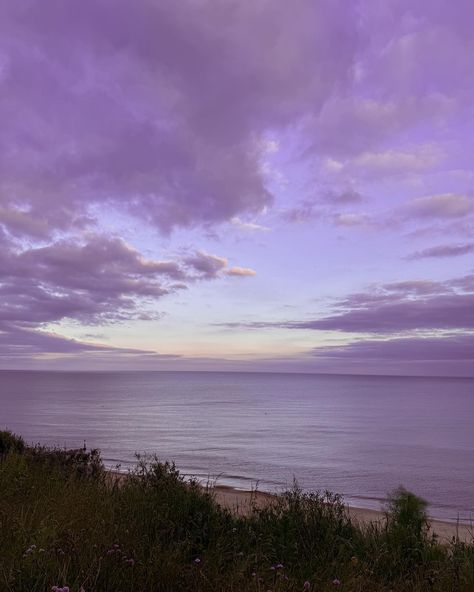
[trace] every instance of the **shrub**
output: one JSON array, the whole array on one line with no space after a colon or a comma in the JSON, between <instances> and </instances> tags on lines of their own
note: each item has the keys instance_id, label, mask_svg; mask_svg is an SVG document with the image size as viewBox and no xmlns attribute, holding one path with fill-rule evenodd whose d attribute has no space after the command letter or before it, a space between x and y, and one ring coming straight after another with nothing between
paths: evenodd
<instances>
[{"instance_id":1,"label":"shrub","mask_svg":"<svg viewBox=\"0 0 474 592\"><path fill-rule=\"evenodd\" d=\"M21 437L16 435L9 431L0 431L0 456L5 455L10 452L23 453L25 449L25 445L24 441Z\"/></svg>"}]
</instances>

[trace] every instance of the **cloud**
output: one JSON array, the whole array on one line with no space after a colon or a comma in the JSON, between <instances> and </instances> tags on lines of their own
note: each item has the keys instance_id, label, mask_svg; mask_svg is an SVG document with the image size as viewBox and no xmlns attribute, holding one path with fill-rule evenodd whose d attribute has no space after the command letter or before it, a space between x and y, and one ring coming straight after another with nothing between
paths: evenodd
<instances>
[{"instance_id":1,"label":"cloud","mask_svg":"<svg viewBox=\"0 0 474 592\"><path fill-rule=\"evenodd\" d=\"M430 258L443 258L460 256L474 252L474 243L467 243L463 244L449 244L436 246L417 251L407 256L407 259L412 260Z\"/></svg>"},{"instance_id":2,"label":"cloud","mask_svg":"<svg viewBox=\"0 0 474 592\"><path fill-rule=\"evenodd\" d=\"M0 252L0 272L2 279L0 286L0 319L18 322L45 323L67 318L96 323L138 317L143 314L140 305L147 301L154 301L186 287L188 283L201 279L209 280L215 278L227 265L227 259L201 252L182 259L161 261L144 258L139 252L119 238L100 235L90 235L87 240L79 242L72 240L62 240L47 246L20 250L7 243Z\"/></svg>"},{"instance_id":3,"label":"cloud","mask_svg":"<svg viewBox=\"0 0 474 592\"><path fill-rule=\"evenodd\" d=\"M189 279L213 279L224 275L238 277L255 276L257 272L252 269L238 266L228 268L228 259L200 251L191 256L184 258L183 262L186 267L197 275L190 275Z\"/></svg>"},{"instance_id":4,"label":"cloud","mask_svg":"<svg viewBox=\"0 0 474 592\"><path fill-rule=\"evenodd\" d=\"M319 110L334 88L348 80L358 37L355 23L355 9L338 0L334 2L298 0L290 7L286 1L230 2L207 0L203 2L165 0L161 2L117 0L112 6L107 0L61 2L33 0L25 4L5 3L0 10L0 55L2 66L0 197L2 220L12 233L41 237L88 222L91 205L103 204L134 214L167 233L176 226L215 223L246 213L256 214L273 201L261 169L261 158L277 145L262 141L269 129L282 129ZM339 41L335 50L334 33Z\"/></svg>"},{"instance_id":5,"label":"cloud","mask_svg":"<svg viewBox=\"0 0 474 592\"><path fill-rule=\"evenodd\" d=\"M231 218L231 223L235 226L241 230L255 232L255 231L266 232L270 230L270 228L266 226L259 224L255 222L249 222L242 220L237 217Z\"/></svg>"},{"instance_id":6,"label":"cloud","mask_svg":"<svg viewBox=\"0 0 474 592\"><path fill-rule=\"evenodd\" d=\"M220 257L200 251L190 257L185 258L184 262L190 268L198 273L200 277L210 278L214 278L227 266L228 262L227 258Z\"/></svg>"},{"instance_id":7,"label":"cloud","mask_svg":"<svg viewBox=\"0 0 474 592\"><path fill-rule=\"evenodd\" d=\"M86 324L99 325L133 319L149 320L159 318L155 303L163 297L187 288L189 284L197 281L215 279L227 266L227 259L199 252L187 258L179 258L175 261L147 259L117 236L89 235L85 240L63 239L47 246L22 249L4 234L0 233L0 325L5 346L9 342L13 352L23 338L22 351L33 345L51 348L56 343L65 351L79 351L83 346L77 342L46 334L39 329L48 323L57 323L67 319ZM248 275L250 270L243 268L233 268L226 273L231 276ZM95 347L86 345L84 349L96 351Z\"/></svg>"},{"instance_id":8,"label":"cloud","mask_svg":"<svg viewBox=\"0 0 474 592\"><path fill-rule=\"evenodd\" d=\"M408 362L423 361L472 360L474 363L474 334L466 334L462 335L456 335L429 337L414 337L379 340L360 340L343 346L329 346L314 348L310 354L318 357L333 358L343 361L348 359L365 361L367 363L375 360L379 361L388 360L397 362L402 361Z\"/></svg>"},{"instance_id":9,"label":"cloud","mask_svg":"<svg viewBox=\"0 0 474 592\"><path fill-rule=\"evenodd\" d=\"M332 304L335 313L309 320L292 320L277 322L228 323L224 326L231 328L245 327L257 329L276 328L295 330L336 331L351 333L395 334L408 331L463 330L470 331L474 330L474 277L470 275L443 282L400 282L375 286L369 292L355 293Z\"/></svg>"},{"instance_id":10,"label":"cloud","mask_svg":"<svg viewBox=\"0 0 474 592\"><path fill-rule=\"evenodd\" d=\"M416 146L412 151L388 150L381 152L365 152L358 156L348 164L348 168L353 169L358 169L359 173L365 176L370 175L374 175L379 178L397 175L418 174L432 169L439 162L441 158L439 151L432 146Z\"/></svg>"},{"instance_id":11,"label":"cloud","mask_svg":"<svg viewBox=\"0 0 474 592\"><path fill-rule=\"evenodd\" d=\"M319 219L331 222L337 225L348 225L346 226L365 224L369 223L369 215L362 213L334 212L334 208L338 208L349 205L356 205L366 201L366 197L351 187L338 190L333 189L319 192L315 197L303 200L294 207L285 209L281 214L282 219L286 222L293 223L303 223L313 221Z\"/></svg>"},{"instance_id":12,"label":"cloud","mask_svg":"<svg viewBox=\"0 0 474 592\"><path fill-rule=\"evenodd\" d=\"M338 226L369 226L372 222L371 216L365 213L359 213L342 212L334 214L333 219L334 224Z\"/></svg>"},{"instance_id":13,"label":"cloud","mask_svg":"<svg viewBox=\"0 0 474 592\"><path fill-rule=\"evenodd\" d=\"M156 300L178 289L176 280L183 280L186 276L177 263L169 261L158 261L145 259L134 249L117 237L91 236L88 241L62 240L47 246L20 250L14 248L4 249L0 257L0 271L2 278L0 286L0 319L18 323L47 323L69 318L88 323L97 323L134 317L141 314L138 305L143 300Z\"/></svg>"},{"instance_id":14,"label":"cloud","mask_svg":"<svg viewBox=\"0 0 474 592\"><path fill-rule=\"evenodd\" d=\"M120 348L92 343L78 341L78 340L66 338L50 332L33 330L16 326L8 323L0 323L0 357L5 358L14 358L28 356L38 354L80 354L88 352L107 354L129 355L156 354L156 352L145 350L125 348Z\"/></svg>"},{"instance_id":15,"label":"cloud","mask_svg":"<svg viewBox=\"0 0 474 592\"><path fill-rule=\"evenodd\" d=\"M339 204L352 204L364 202L366 198L360 193L352 188L349 188L344 190L337 192L333 190L328 192L324 197L325 201L332 203Z\"/></svg>"},{"instance_id":16,"label":"cloud","mask_svg":"<svg viewBox=\"0 0 474 592\"><path fill-rule=\"evenodd\" d=\"M232 267L226 271L227 275L231 276L246 277L256 276L256 271L252 269L248 268L238 267Z\"/></svg>"},{"instance_id":17,"label":"cloud","mask_svg":"<svg viewBox=\"0 0 474 592\"><path fill-rule=\"evenodd\" d=\"M361 306L340 314L332 315L314 320L289 323L285 327L291 328L340 331L349 332L390 333L402 331L423 329L427 330L440 329L474 329L474 317L472 313L474 305L474 294L454 294L452 295L440 295L414 300L405 299L401 301L374 306L368 301L366 306Z\"/></svg>"},{"instance_id":18,"label":"cloud","mask_svg":"<svg viewBox=\"0 0 474 592\"><path fill-rule=\"evenodd\" d=\"M399 294L404 297L409 296L420 296L434 294L442 294L451 292L452 289L449 283L430 280L408 280L404 281L394 282L383 284L381 287L381 292L387 295L395 294L397 298ZM363 303L366 295L362 294L360 298ZM351 302L355 299L352 297L347 301Z\"/></svg>"},{"instance_id":19,"label":"cloud","mask_svg":"<svg viewBox=\"0 0 474 592\"><path fill-rule=\"evenodd\" d=\"M428 128L430 138L472 100L473 42L464 29L472 12L466 2L458 8L459 16L441 3L392 3L377 11L370 2L296 0L291 5L283 0L247 2L148 0L117 0L112 8L108 0L72 0L68 2L32 0L26 4L4 3L0 9L0 69L2 134L0 140L0 219L13 235L45 239L57 231L78 230L93 224L98 207L131 213L166 233L179 226L207 225L257 215L274 200L265 175L265 159L281 149L281 136L289 134L300 156L304 153L316 164L324 157L338 175L348 159L355 169L379 175L409 170L420 173L434 164L439 155L432 144L416 142ZM421 134L407 139L411 129ZM343 204L351 197L340 193Z\"/></svg>"},{"instance_id":20,"label":"cloud","mask_svg":"<svg viewBox=\"0 0 474 592\"><path fill-rule=\"evenodd\" d=\"M474 212L474 198L463 195L452 193L441 194L416 198L404 205L403 212L405 218L418 218L423 219L436 218L447 219L464 217Z\"/></svg>"}]
</instances>

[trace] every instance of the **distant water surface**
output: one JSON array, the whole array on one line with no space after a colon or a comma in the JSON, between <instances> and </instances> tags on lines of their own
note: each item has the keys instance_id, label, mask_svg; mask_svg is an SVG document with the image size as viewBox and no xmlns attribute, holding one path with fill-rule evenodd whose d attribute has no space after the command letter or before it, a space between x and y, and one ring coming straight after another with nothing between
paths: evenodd
<instances>
[{"instance_id":1,"label":"distant water surface","mask_svg":"<svg viewBox=\"0 0 474 592\"><path fill-rule=\"evenodd\" d=\"M109 467L118 463L125 469L133 464L135 452L156 452L160 458L174 460L182 472L205 478L218 476L218 483L249 489L257 484L260 490L276 491L290 485L295 477L304 489L329 489L343 494L351 505L378 508L386 493L401 484L428 499L432 516L450 520L474 520L474 379L462 379L274 374L174 372L44 372L0 371L0 428L12 429L30 442L71 447L81 446L85 440L89 447L99 447Z\"/></svg>"}]
</instances>

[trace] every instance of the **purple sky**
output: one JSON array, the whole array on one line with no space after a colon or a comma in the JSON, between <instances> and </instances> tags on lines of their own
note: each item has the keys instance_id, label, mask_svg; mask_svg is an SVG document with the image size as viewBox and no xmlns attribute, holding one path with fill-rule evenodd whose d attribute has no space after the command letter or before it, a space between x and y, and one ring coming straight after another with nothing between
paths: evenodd
<instances>
[{"instance_id":1,"label":"purple sky","mask_svg":"<svg viewBox=\"0 0 474 592\"><path fill-rule=\"evenodd\" d=\"M269 370L474 376L474 4L469 0L364 0L159 0L4 0L0 10L0 368Z\"/></svg>"}]
</instances>

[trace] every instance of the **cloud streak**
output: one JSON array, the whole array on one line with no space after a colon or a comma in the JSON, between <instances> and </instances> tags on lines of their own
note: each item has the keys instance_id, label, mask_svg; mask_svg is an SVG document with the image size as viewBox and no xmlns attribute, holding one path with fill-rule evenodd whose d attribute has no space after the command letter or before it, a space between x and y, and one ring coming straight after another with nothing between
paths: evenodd
<instances>
[{"instance_id":1,"label":"cloud streak","mask_svg":"<svg viewBox=\"0 0 474 592\"><path fill-rule=\"evenodd\" d=\"M407 260L413 260L431 258L438 258L455 257L469 254L474 252L474 243L466 243L464 244L449 244L436 246L427 248L420 251L417 251L407 256Z\"/></svg>"},{"instance_id":2,"label":"cloud streak","mask_svg":"<svg viewBox=\"0 0 474 592\"><path fill-rule=\"evenodd\" d=\"M314 319L276 322L229 323L225 326L236 328L240 326L258 329L275 328L295 330L338 331L349 333L395 334L400 332L420 330L430 331L437 330L474 330L474 302L473 275L441 283L417 281L411 282L401 282L383 285L369 292L353 294L333 304L336 313Z\"/></svg>"}]
</instances>

